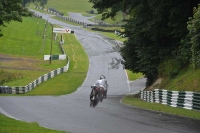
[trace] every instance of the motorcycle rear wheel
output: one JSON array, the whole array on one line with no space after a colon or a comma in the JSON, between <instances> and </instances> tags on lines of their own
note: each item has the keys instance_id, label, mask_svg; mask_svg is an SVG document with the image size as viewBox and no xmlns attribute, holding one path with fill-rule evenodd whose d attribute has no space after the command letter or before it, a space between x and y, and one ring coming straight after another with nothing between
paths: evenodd
<instances>
[{"instance_id":1,"label":"motorcycle rear wheel","mask_svg":"<svg viewBox=\"0 0 200 133\"><path fill-rule=\"evenodd\" d=\"M93 93L93 95L91 99L90 100L90 106L94 107L98 104L99 98L99 96L97 94Z\"/></svg>"}]
</instances>

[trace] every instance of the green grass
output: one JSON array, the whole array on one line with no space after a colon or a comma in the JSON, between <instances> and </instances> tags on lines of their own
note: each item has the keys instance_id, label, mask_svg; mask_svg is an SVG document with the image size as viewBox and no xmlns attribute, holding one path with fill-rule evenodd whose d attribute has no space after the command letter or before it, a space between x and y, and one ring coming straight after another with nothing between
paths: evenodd
<instances>
[{"instance_id":1,"label":"green grass","mask_svg":"<svg viewBox=\"0 0 200 133\"><path fill-rule=\"evenodd\" d=\"M88 57L84 49L76 39L73 34L65 34L64 38L65 42L63 45L64 49L69 56L70 58L70 66L69 70L65 73L59 75L51 79L47 82L45 82L30 92L25 95L61 95L68 94L73 92L78 89L77 88L81 86L84 81L87 74L89 63ZM54 63L54 62L55 61L51 62Z\"/></svg>"},{"instance_id":2,"label":"green grass","mask_svg":"<svg viewBox=\"0 0 200 133\"><path fill-rule=\"evenodd\" d=\"M35 122L29 123L17 120L10 118L7 117L1 114L0 115L0 132L3 133L67 133L63 131L60 131L49 129L42 127L39 126L38 123Z\"/></svg>"},{"instance_id":3,"label":"green grass","mask_svg":"<svg viewBox=\"0 0 200 133\"><path fill-rule=\"evenodd\" d=\"M126 39L119 36L113 33L105 32L98 32L110 38L124 42Z\"/></svg>"},{"instance_id":4,"label":"green grass","mask_svg":"<svg viewBox=\"0 0 200 133\"><path fill-rule=\"evenodd\" d=\"M109 18L104 20L106 22L110 24L125 24L125 22L121 20L123 20L123 13L122 12L118 12L114 19ZM101 20L102 15L100 14L99 14L93 19L100 20ZM126 19L130 17L128 16L126 16ZM91 18L91 20L92 20L92 19Z\"/></svg>"},{"instance_id":5,"label":"green grass","mask_svg":"<svg viewBox=\"0 0 200 133\"><path fill-rule=\"evenodd\" d=\"M163 80L162 84L161 82L161 87L159 88L163 88L168 90L181 91L187 91L200 92L200 69L188 69L186 72L179 74L176 78L172 79L167 79L167 78Z\"/></svg>"},{"instance_id":6,"label":"green grass","mask_svg":"<svg viewBox=\"0 0 200 133\"><path fill-rule=\"evenodd\" d=\"M96 32L101 34L109 38L121 41L123 41L121 42L125 41L125 38L122 37L115 34L114 31L117 30L118 31L122 29L119 27L95 27L99 29L100 30L94 30L86 28L85 29L92 32ZM113 30L113 32L110 32L110 30Z\"/></svg>"},{"instance_id":7,"label":"green grass","mask_svg":"<svg viewBox=\"0 0 200 133\"><path fill-rule=\"evenodd\" d=\"M200 119L200 113L199 111L191 110L187 110L182 108L178 108L170 107L171 106L155 103L151 103L144 101L139 98L138 99L138 95L129 95L124 98L123 98L122 102L127 104L133 106L145 109L157 111L164 112L170 114L171 114L187 117L198 119Z\"/></svg>"},{"instance_id":8,"label":"green grass","mask_svg":"<svg viewBox=\"0 0 200 133\"><path fill-rule=\"evenodd\" d=\"M49 61L45 61L44 62L43 57L45 54L50 55L51 35L52 29L49 23L47 23L46 30L46 31L44 30L45 24L45 20L33 17L29 17L27 18L23 18L23 22L22 23L18 22L12 22L6 25L8 27L1 27L4 36L0 38L0 50L1 56L6 57L4 58L9 58L9 60L1 60L0 67L4 68L3 70L13 73L21 73L23 78L9 82L8 82L3 85L12 86L24 86L28 84L36 79L42 75L47 73L53 70L63 66L66 65L66 61L61 61L57 60L54 64L49 64ZM52 54L61 54L61 51L58 45L58 42L54 41L52 41ZM44 39L42 38L44 31L45 31L46 38Z\"/></svg>"},{"instance_id":9,"label":"green grass","mask_svg":"<svg viewBox=\"0 0 200 133\"><path fill-rule=\"evenodd\" d=\"M47 11L45 7L44 10L39 9L41 8L36 8L34 4L35 3L30 3L26 5L27 7L33 10L38 11L42 13L47 13L45 12Z\"/></svg>"},{"instance_id":10,"label":"green grass","mask_svg":"<svg viewBox=\"0 0 200 133\"><path fill-rule=\"evenodd\" d=\"M42 84L35 88L30 92L25 94L26 95L61 95L68 94L73 92L79 87L80 87L84 80L87 74L89 62L87 54L86 54L84 49L76 39L74 35L72 34L63 34L63 38L66 42L62 45L65 51L69 57L70 61L70 67L68 71L57 76L51 79L47 82L43 82ZM60 66L62 67L67 64L66 60L62 61L56 60L52 60L52 64L49 64L49 61L38 61L36 65L37 66L32 66L32 67L37 70L6 70L14 73L18 72L22 73L23 77L19 79L9 82L3 85L12 86L24 86L30 83L44 74L50 72L53 68L57 69L59 65ZM22 67L19 65L20 66L15 66L18 68ZM34 64L36 61L38 60L34 60ZM18 62L14 62L14 63L18 63L19 61Z\"/></svg>"},{"instance_id":11,"label":"green grass","mask_svg":"<svg viewBox=\"0 0 200 133\"><path fill-rule=\"evenodd\" d=\"M134 73L129 70L126 70L127 75L129 80L131 81L136 80L143 77L144 76L140 73Z\"/></svg>"},{"instance_id":12,"label":"green grass","mask_svg":"<svg viewBox=\"0 0 200 133\"><path fill-rule=\"evenodd\" d=\"M12 22L6 25L8 27L0 27L4 36L0 38L0 53L16 55L28 56L32 56L40 58L44 58L43 57L44 54L48 54L50 53L51 33L51 27L49 23L47 23L46 32L46 39L41 38L43 37L43 36L45 24L45 20L34 17L29 17L27 18L23 18L23 22L22 23L18 22ZM57 54L61 53L60 49L54 40L53 45L53 54Z\"/></svg>"},{"instance_id":13,"label":"green grass","mask_svg":"<svg viewBox=\"0 0 200 133\"><path fill-rule=\"evenodd\" d=\"M86 13L86 11L88 11L92 10L92 4L87 1L89 0L48 0L48 2L46 6L45 7L45 8L49 7L53 8L57 10L65 15L68 13L66 12L73 12L82 13Z\"/></svg>"}]
</instances>

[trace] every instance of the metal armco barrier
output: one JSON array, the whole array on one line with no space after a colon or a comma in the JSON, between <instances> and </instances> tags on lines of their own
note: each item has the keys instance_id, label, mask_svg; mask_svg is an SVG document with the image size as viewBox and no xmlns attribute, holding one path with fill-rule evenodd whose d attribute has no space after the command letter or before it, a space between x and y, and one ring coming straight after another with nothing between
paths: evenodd
<instances>
[{"instance_id":1,"label":"metal armco barrier","mask_svg":"<svg viewBox=\"0 0 200 133\"><path fill-rule=\"evenodd\" d=\"M156 89L152 91L140 91L140 98L148 102L152 102L164 104L164 105L168 105L174 107L178 107L187 109L192 110L192 109L200 111L200 93L196 92L191 92L187 91L183 92L179 91L173 91L158 89Z\"/></svg>"}]
</instances>

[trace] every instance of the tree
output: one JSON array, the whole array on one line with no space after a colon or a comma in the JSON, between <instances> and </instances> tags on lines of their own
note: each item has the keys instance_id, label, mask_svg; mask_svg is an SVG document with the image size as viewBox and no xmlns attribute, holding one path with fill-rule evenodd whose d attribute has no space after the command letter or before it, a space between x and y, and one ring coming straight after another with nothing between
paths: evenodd
<instances>
[{"instance_id":1,"label":"tree","mask_svg":"<svg viewBox=\"0 0 200 133\"><path fill-rule=\"evenodd\" d=\"M32 0L31 0L23 0L22 4L24 8L26 5L27 4L32 2Z\"/></svg>"},{"instance_id":2,"label":"tree","mask_svg":"<svg viewBox=\"0 0 200 133\"><path fill-rule=\"evenodd\" d=\"M38 4L39 2L41 6L44 7L45 4L47 4L48 0L37 0L38 2Z\"/></svg>"},{"instance_id":3,"label":"tree","mask_svg":"<svg viewBox=\"0 0 200 133\"><path fill-rule=\"evenodd\" d=\"M25 8L26 4L31 3L35 3L33 2L37 3L43 7L44 7L45 4L47 4L48 0L23 0L23 3L22 3Z\"/></svg>"},{"instance_id":4,"label":"tree","mask_svg":"<svg viewBox=\"0 0 200 133\"><path fill-rule=\"evenodd\" d=\"M114 19L114 16L115 18L117 12L119 11L123 11L121 12L126 13L128 9L130 9L132 5L133 2L130 0L89 0L89 2L93 3L93 8L96 8L98 12L98 13L102 14L102 18L103 20L110 17L110 18Z\"/></svg>"},{"instance_id":5,"label":"tree","mask_svg":"<svg viewBox=\"0 0 200 133\"><path fill-rule=\"evenodd\" d=\"M124 43L124 46L121 51L122 55L126 61L125 65L127 70L128 69L134 72L142 72L147 78L147 86L152 84L153 81L157 78L158 74L158 66L164 61L170 58L174 58L174 52L182 45L181 40L185 38L188 34L187 25L188 18L192 15L193 6L197 6L199 0L187 1L189 0L170 0L166 1L154 0L149 1L145 0L89 0L94 4L93 6L98 11L103 14L102 17L104 19L109 17L113 18L118 10L122 9L122 5L126 5L129 9L129 14L131 17L127 20L127 24L123 25L125 30L123 34L128 38Z\"/></svg>"},{"instance_id":6,"label":"tree","mask_svg":"<svg viewBox=\"0 0 200 133\"><path fill-rule=\"evenodd\" d=\"M134 11L134 15L128 22L125 26L125 34L130 38L125 42L125 46L122 50L122 56L128 59L127 64L127 68L135 72L142 72L147 78L147 86L152 84L155 79L157 78L158 74L158 67L160 63L169 58L172 58L172 51L176 50L181 44L180 40L187 35L188 31L187 30L187 25L186 23L189 16L189 10L184 10L189 8L187 1L178 0L175 2L171 0L166 1L152 0L153 1L140 0L140 3L136 6ZM135 48L134 52L135 52L137 58L133 58L132 52L127 52L131 47ZM135 65L132 67L132 63ZM129 27L132 26L132 29ZM180 16L181 13L181 18Z\"/></svg>"},{"instance_id":7,"label":"tree","mask_svg":"<svg viewBox=\"0 0 200 133\"><path fill-rule=\"evenodd\" d=\"M195 69L198 68L200 68L200 6L199 4L198 8L194 8L194 13L193 17L190 18L188 22L188 29L190 32L189 31L189 36L191 36L191 45L192 43L191 50L192 56L191 60L192 64Z\"/></svg>"},{"instance_id":8,"label":"tree","mask_svg":"<svg viewBox=\"0 0 200 133\"><path fill-rule=\"evenodd\" d=\"M22 22L22 17L25 16L29 16L32 14L27 10L29 9L24 8L22 5L22 0L0 0L0 26L5 26L5 23L9 23L11 21L17 21ZM2 32L1 34L0 32L0 36L3 36Z\"/></svg>"}]
</instances>

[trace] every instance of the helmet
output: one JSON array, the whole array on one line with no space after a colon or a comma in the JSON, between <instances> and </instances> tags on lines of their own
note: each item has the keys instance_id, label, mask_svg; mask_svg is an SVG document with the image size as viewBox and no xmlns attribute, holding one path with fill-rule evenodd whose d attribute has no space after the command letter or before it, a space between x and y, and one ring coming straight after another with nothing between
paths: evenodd
<instances>
[{"instance_id":1,"label":"helmet","mask_svg":"<svg viewBox=\"0 0 200 133\"><path fill-rule=\"evenodd\" d=\"M106 76L102 75L100 76L100 80L103 79L105 79L105 77Z\"/></svg>"}]
</instances>

